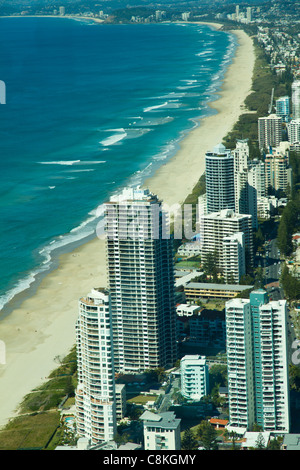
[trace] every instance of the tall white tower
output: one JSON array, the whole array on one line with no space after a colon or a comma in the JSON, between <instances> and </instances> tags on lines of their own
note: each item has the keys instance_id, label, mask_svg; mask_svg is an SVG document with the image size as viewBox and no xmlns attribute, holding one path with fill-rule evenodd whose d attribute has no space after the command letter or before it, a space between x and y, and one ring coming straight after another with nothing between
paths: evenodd
<instances>
[{"instance_id":1,"label":"tall white tower","mask_svg":"<svg viewBox=\"0 0 300 470\"><path fill-rule=\"evenodd\" d=\"M237 140L236 148L233 150L234 160L235 203L235 212L241 214L252 214L252 220L253 228L257 229L258 224L257 217L257 191L254 185L251 176L251 171L249 167L249 152L248 139L241 140Z\"/></svg>"},{"instance_id":2,"label":"tall white tower","mask_svg":"<svg viewBox=\"0 0 300 470\"><path fill-rule=\"evenodd\" d=\"M214 148L212 152L207 152L205 157L206 167L206 188L207 210L207 214L220 211L224 209L235 209L235 199L234 176L234 158L232 152L224 147L224 145L220 144Z\"/></svg>"},{"instance_id":3,"label":"tall white tower","mask_svg":"<svg viewBox=\"0 0 300 470\"><path fill-rule=\"evenodd\" d=\"M165 367L172 366L177 357L176 332L175 286L173 260L173 243L171 238L164 235L164 220L161 201L154 195L147 190L129 188L124 190L120 196L113 197L105 205L108 275L111 295L115 368L117 372L140 372L150 368Z\"/></svg>"},{"instance_id":4,"label":"tall white tower","mask_svg":"<svg viewBox=\"0 0 300 470\"><path fill-rule=\"evenodd\" d=\"M295 80L292 84L292 119L300 119L300 80Z\"/></svg>"},{"instance_id":5,"label":"tall white tower","mask_svg":"<svg viewBox=\"0 0 300 470\"><path fill-rule=\"evenodd\" d=\"M78 384L75 397L76 403L76 423L78 436L90 439L92 444L112 440L116 430L115 386L111 321L110 298L107 289L100 289L93 289L89 295L80 299L79 304L79 314L76 326L76 338L78 373Z\"/></svg>"},{"instance_id":6,"label":"tall white tower","mask_svg":"<svg viewBox=\"0 0 300 470\"><path fill-rule=\"evenodd\" d=\"M289 433L290 422L288 372L287 341L287 306L285 300L269 301L267 293L261 289L250 292L250 299L232 299L226 303L226 337L229 395L229 404L230 426L237 431L251 430L253 423L260 425L264 431Z\"/></svg>"}]
</instances>

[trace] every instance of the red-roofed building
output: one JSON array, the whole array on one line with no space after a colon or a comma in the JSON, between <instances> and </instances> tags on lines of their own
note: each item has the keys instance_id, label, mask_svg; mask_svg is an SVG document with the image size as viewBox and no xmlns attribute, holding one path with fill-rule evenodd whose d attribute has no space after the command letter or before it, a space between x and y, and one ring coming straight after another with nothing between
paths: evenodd
<instances>
[{"instance_id":1,"label":"red-roofed building","mask_svg":"<svg viewBox=\"0 0 300 470\"><path fill-rule=\"evenodd\" d=\"M210 424L211 424L218 429L220 428L224 428L228 425L229 421L225 419L213 418L212 418L209 420Z\"/></svg>"}]
</instances>

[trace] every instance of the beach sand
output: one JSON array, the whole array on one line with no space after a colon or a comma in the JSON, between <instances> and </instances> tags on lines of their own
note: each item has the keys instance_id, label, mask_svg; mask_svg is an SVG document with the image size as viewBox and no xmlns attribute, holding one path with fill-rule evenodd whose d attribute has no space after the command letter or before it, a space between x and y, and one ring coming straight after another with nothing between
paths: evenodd
<instances>
[{"instance_id":1,"label":"beach sand","mask_svg":"<svg viewBox=\"0 0 300 470\"><path fill-rule=\"evenodd\" d=\"M68 354L75 342L75 326L78 310L78 299L89 293L92 287L107 286L104 239L96 238L71 252L61 256L59 267L47 275L41 282L34 294L26 299L0 322L0 340L4 341L6 348L6 364L0 364L0 387L1 391L0 410L0 426L5 425L9 419L15 416L19 405L25 395L44 382L50 372L59 366L55 358ZM147 186L167 204L182 203L192 190L205 169L204 155L207 150L212 150L232 128L242 112L244 100L251 90L251 81L255 58L252 40L242 31L234 31L240 43L235 58L227 73L218 100L210 104L218 113L202 120L200 126L191 131L182 142L176 155L156 172L147 182Z\"/></svg>"}]
</instances>

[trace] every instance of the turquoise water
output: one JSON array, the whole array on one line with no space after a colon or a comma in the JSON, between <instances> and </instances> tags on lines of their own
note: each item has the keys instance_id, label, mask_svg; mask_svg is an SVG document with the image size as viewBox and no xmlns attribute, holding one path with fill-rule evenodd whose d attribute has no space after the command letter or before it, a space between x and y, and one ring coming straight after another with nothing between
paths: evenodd
<instances>
[{"instance_id":1,"label":"turquoise water","mask_svg":"<svg viewBox=\"0 0 300 470\"><path fill-rule=\"evenodd\" d=\"M175 24L123 25L99 25L92 22L49 18L2 18L0 24L0 77L6 84L6 104L0 106L0 160L1 170L0 201L2 220L1 226L0 307L6 305L16 294L33 285L38 274L49 272L59 252L69 250L74 243L81 243L94 236L97 222L97 208L114 193L126 185L140 184L177 151L179 142L187 132L197 125L199 119L213 112L208 106L209 101L215 98L236 48L235 36L229 33L215 31L208 26Z\"/></svg>"}]
</instances>

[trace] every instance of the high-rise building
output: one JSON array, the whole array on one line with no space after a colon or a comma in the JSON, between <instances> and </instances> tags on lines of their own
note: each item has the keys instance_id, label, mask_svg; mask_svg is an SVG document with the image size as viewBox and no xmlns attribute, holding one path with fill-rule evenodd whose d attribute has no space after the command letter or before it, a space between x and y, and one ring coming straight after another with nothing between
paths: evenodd
<instances>
[{"instance_id":1,"label":"high-rise building","mask_svg":"<svg viewBox=\"0 0 300 470\"><path fill-rule=\"evenodd\" d=\"M280 190L286 192L287 188L292 186L292 170L289 166L289 160L287 156L280 153L273 154L267 154L265 158L265 176L266 192L269 187L276 191Z\"/></svg>"},{"instance_id":2,"label":"high-rise building","mask_svg":"<svg viewBox=\"0 0 300 470\"><path fill-rule=\"evenodd\" d=\"M235 196L235 212L241 214L248 214L252 215L252 220L253 228L257 229L258 224L257 217L257 193L249 166L249 152L248 139L237 140L236 148L233 150L234 160L234 174Z\"/></svg>"},{"instance_id":3,"label":"high-rise building","mask_svg":"<svg viewBox=\"0 0 300 470\"><path fill-rule=\"evenodd\" d=\"M266 291L260 289L250 292L250 299L233 299L226 302L226 333L229 403L230 427L237 430L251 430L254 423L262 427L263 431L289 432L290 424L288 372L287 337L287 309L286 300L269 301Z\"/></svg>"},{"instance_id":4,"label":"high-rise building","mask_svg":"<svg viewBox=\"0 0 300 470\"><path fill-rule=\"evenodd\" d=\"M290 97L288 96L283 96L276 100L276 104L275 106L276 110L276 114L277 116L282 118L282 122L288 123L290 119Z\"/></svg>"},{"instance_id":5,"label":"high-rise building","mask_svg":"<svg viewBox=\"0 0 300 470\"><path fill-rule=\"evenodd\" d=\"M265 165L263 161L257 159L253 159L250 163L249 168L249 178L250 186L254 187L256 191L257 197L257 199L264 197L266 195L265 172Z\"/></svg>"},{"instance_id":6,"label":"high-rise building","mask_svg":"<svg viewBox=\"0 0 300 470\"><path fill-rule=\"evenodd\" d=\"M234 169L234 156L230 150L226 149L224 145L220 144L214 148L212 152L207 152L205 157L206 167L206 189L207 209L207 213L217 212L224 209L235 209Z\"/></svg>"},{"instance_id":7,"label":"high-rise building","mask_svg":"<svg viewBox=\"0 0 300 470\"><path fill-rule=\"evenodd\" d=\"M150 368L165 367L172 366L177 357L176 328L175 286L173 260L173 239L165 234L164 214L161 201L154 195L147 190L130 188L124 190L121 195L112 197L105 205L105 217L107 244L107 256L109 287L111 295L113 337L115 366L116 372L140 372Z\"/></svg>"},{"instance_id":8,"label":"high-rise building","mask_svg":"<svg viewBox=\"0 0 300 470\"><path fill-rule=\"evenodd\" d=\"M244 232L238 232L231 235L229 235L223 238L224 262L224 278L226 283L231 284L238 284L242 276L246 274L245 246L244 237Z\"/></svg>"},{"instance_id":9,"label":"high-rise building","mask_svg":"<svg viewBox=\"0 0 300 470\"><path fill-rule=\"evenodd\" d=\"M300 119L300 80L295 80L292 84L292 119Z\"/></svg>"},{"instance_id":10,"label":"high-rise building","mask_svg":"<svg viewBox=\"0 0 300 470\"><path fill-rule=\"evenodd\" d=\"M282 118L274 114L271 114L267 117L260 117L258 120L258 135L259 147L262 151L262 149L269 149L269 147L277 147L282 139Z\"/></svg>"},{"instance_id":11,"label":"high-rise building","mask_svg":"<svg viewBox=\"0 0 300 470\"><path fill-rule=\"evenodd\" d=\"M196 401L200 401L202 397L206 396L209 392L209 383L208 366L206 362L206 357L197 355L185 355L180 362L181 390L181 394L187 399Z\"/></svg>"},{"instance_id":12,"label":"high-rise building","mask_svg":"<svg viewBox=\"0 0 300 470\"><path fill-rule=\"evenodd\" d=\"M300 118L291 120L288 126L288 140L290 144L293 144L300 141Z\"/></svg>"},{"instance_id":13,"label":"high-rise building","mask_svg":"<svg viewBox=\"0 0 300 470\"><path fill-rule=\"evenodd\" d=\"M216 256L216 265L226 276L227 280L236 278L237 273L242 273L245 266L245 259L249 264L253 264L252 216L247 214L237 214L232 210L224 210L219 212L201 216L200 219L200 230L201 256L204 262L210 252ZM243 232L243 237L236 237L236 242L232 239L225 239L226 237ZM235 249L231 246L235 244Z\"/></svg>"},{"instance_id":14,"label":"high-rise building","mask_svg":"<svg viewBox=\"0 0 300 470\"><path fill-rule=\"evenodd\" d=\"M243 299L233 299L226 302L226 339L227 361L229 404L230 425L234 430L241 431L251 430L255 420L255 413L253 377L253 364L252 349L251 326L251 318L250 301Z\"/></svg>"},{"instance_id":15,"label":"high-rise building","mask_svg":"<svg viewBox=\"0 0 300 470\"><path fill-rule=\"evenodd\" d=\"M76 423L78 436L88 438L94 444L112 440L116 430L116 418L115 385L113 355L110 300L108 291L102 288L92 290L88 296L79 300L79 314L76 326L76 335L78 378L78 384L76 390Z\"/></svg>"},{"instance_id":16,"label":"high-rise building","mask_svg":"<svg viewBox=\"0 0 300 470\"><path fill-rule=\"evenodd\" d=\"M64 6L60 6L59 9L59 14L62 16L66 15L65 14L65 7Z\"/></svg>"},{"instance_id":17,"label":"high-rise building","mask_svg":"<svg viewBox=\"0 0 300 470\"><path fill-rule=\"evenodd\" d=\"M246 9L246 13L247 21L250 22L252 21L252 9L251 7L247 7Z\"/></svg>"}]
</instances>

